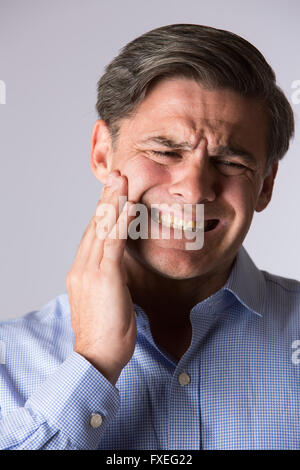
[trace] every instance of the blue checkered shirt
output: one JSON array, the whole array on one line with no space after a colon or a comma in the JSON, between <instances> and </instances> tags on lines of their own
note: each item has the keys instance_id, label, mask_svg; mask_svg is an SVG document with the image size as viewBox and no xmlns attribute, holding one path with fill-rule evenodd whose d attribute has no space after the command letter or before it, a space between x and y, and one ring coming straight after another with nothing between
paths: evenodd
<instances>
[{"instance_id":1,"label":"blue checkered shirt","mask_svg":"<svg viewBox=\"0 0 300 470\"><path fill-rule=\"evenodd\" d=\"M59 295L40 309L15 320L4 321L0 325L0 449L175 449L300 449L300 282L281 277L257 269L243 246L239 251L229 278L223 288L191 309L190 316L193 332L191 345L178 362L155 344L145 312L135 303L138 331L135 352L114 386L83 357L73 351L74 339L70 318L70 308L67 294ZM93 414L100 415L101 425L91 426Z\"/></svg>"}]
</instances>

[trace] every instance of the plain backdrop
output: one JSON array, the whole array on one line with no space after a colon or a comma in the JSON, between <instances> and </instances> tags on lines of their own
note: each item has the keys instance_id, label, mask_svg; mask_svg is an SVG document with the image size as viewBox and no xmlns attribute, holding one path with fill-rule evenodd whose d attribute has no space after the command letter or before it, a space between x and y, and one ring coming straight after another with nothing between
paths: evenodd
<instances>
[{"instance_id":1,"label":"plain backdrop","mask_svg":"<svg viewBox=\"0 0 300 470\"><path fill-rule=\"evenodd\" d=\"M6 104L0 104L0 200L1 222L0 245L0 319L17 317L39 308L58 295L66 292L65 277L73 262L82 235L95 210L102 186L92 173L89 165L91 132L95 120L96 84L105 67L126 43L145 32L163 25L177 23L197 23L230 30L242 36L259 48L276 72L278 82L293 106L296 120L296 136L287 155L280 164L272 201L265 211L255 215L244 245L259 268L282 276L300 279L299 254L299 202L300 147L299 126L300 104L292 104L292 83L300 78L300 0L266 0L262 1L212 0L108 0L0 0L0 79L6 83Z\"/></svg>"}]
</instances>

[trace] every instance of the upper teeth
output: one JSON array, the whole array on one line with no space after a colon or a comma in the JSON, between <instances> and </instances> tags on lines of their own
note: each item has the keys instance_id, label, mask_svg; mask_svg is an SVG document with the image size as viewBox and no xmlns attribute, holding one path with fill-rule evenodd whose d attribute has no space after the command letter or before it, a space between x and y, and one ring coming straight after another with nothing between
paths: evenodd
<instances>
[{"instance_id":1,"label":"upper teeth","mask_svg":"<svg viewBox=\"0 0 300 470\"><path fill-rule=\"evenodd\" d=\"M171 227L178 229L193 231L199 230L200 227L196 225L196 222L191 220L186 222L181 218L177 217L170 213L166 214L162 214L161 212L157 210L153 210L152 212L154 220L164 226Z\"/></svg>"}]
</instances>

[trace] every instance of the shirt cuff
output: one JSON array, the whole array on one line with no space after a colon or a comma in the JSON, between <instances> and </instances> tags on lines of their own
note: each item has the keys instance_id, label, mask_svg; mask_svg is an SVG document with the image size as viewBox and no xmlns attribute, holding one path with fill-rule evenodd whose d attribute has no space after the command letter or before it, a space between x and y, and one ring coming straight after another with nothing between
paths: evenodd
<instances>
[{"instance_id":1,"label":"shirt cuff","mask_svg":"<svg viewBox=\"0 0 300 470\"><path fill-rule=\"evenodd\" d=\"M59 431L64 433L82 449L96 449L105 430L116 414L120 406L120 397L118 389L107 380L92 364L74 350L69 357L43 383L30 397L25 403L25 407L43 416L48 423L56 427Z\"/></svg>"}]
</instances>

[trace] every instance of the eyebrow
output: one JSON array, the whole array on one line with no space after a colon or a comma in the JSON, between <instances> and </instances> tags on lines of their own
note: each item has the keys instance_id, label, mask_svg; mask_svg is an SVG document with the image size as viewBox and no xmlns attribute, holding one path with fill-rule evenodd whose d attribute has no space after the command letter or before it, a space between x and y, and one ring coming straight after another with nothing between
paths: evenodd
<instances>
[{"instance_id":1,"label":"eyebrow","mask_svg":"<svg viewBox=\"0 0 300 470\"><path fill-rule=\"evenodd\" d=\"M162 145L171 149L184 150L192 150L193 146L189 143L191 142L176 142L173 140L164 136L153 136L141 141L141 143L157 143Z\"/></svg>"},{"instance_id":2,"label":"eyebrow","mask_svg":"<svg viewBox=\"0 0 300 470\"><path fill-rule=\"evenodd\" d=\"M223 146L218 146L211 149L210 153L216 156L221 156L242 157L244 161L251 163L257 163L255 158L252 153L244 149L236 147L232 145L225 145ZM141 143L145 144L152 143L157 143L166 147L173 150L193 150L193 145L189 142L176 142L172 139L164 136L153 136L141 141Z\"/></svg>"}]
</instances>

